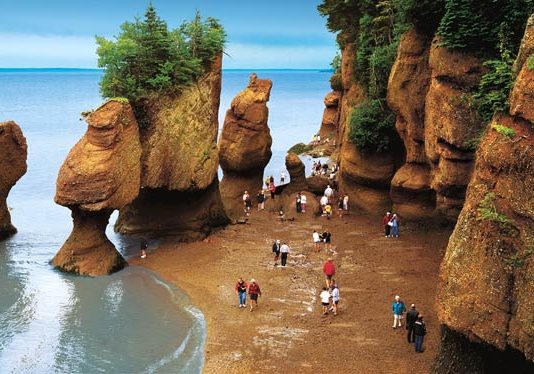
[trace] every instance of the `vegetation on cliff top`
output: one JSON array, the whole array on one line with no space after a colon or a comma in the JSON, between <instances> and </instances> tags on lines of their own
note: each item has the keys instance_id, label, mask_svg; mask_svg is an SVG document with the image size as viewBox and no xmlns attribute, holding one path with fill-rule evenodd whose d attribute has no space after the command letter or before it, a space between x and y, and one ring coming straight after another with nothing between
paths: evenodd
<instances>
[{"instance_id":1,"label":"vegetation on cliff top","mask_svg":"<svg viewBox=\"0 0 534 374\"><path fill-rule=\"evenodd\" d=\"M215 57L223 50L226 37L225 31L218 21L209 17L203 20L198 11L192 21L183 23L179 28L169 30L167 23L158 16L153 6L149 4L143 20L137 19L133 22L126 22L121 25L121 31L114 41L97 36L98 67L106 68L100 85L102 95L107 98L120 96L125 97L135 103L155 93L176 94L184 87L196 81L206 70Z\"/></svg>"}]
</instances>

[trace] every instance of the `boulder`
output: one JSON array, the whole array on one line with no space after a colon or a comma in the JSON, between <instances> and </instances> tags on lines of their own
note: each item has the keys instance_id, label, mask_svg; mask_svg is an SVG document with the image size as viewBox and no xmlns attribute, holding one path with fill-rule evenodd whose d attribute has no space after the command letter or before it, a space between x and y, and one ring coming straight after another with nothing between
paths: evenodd
<instances>
[{"instance_id":1,"label":"boulder","mask_svg":"<svg viewBox=\"0 0 534 374\"><path fill-rule=\"evenodd\" d=\"M247 88L239 93L232 101L230 109L226 113L225 119L219 142L219 152L220 164L224 174L220 187L221 195L225 210L229 216L236 218L242 211L242 202L241 197L245 189L252 194L263 186L263 172L271 157L271 147L272 141L268 124L268 110L267 103L273 83L267 79L258 79L256 74L252 74Z\"/></svg>"},{"instance_id":2,"label":"boulder","mask_svg":"<svg viewBox=\"0 0 534 374\"><path fill-rule=\"evenodd\" d=\"M341 93L337 91L333 91L326 95L324 101L325 107L319 133L322 139L330 138L332 140L337 139L337 134L339 114L339 104L341 96Z\"/></svg>"},{"instance_id":3,"label":"boulder","mask_svg":"<svg viewBox=\"0 0 534 374\"><path fill-rule=\"evenodd\" d=\"M290 182L288 186L283 191L292 192L306 190L308 186L306 180L305 171L305 167L303 163L296 153L288 153L286 157L285 164L290 176Z\"/></svg>"},{"instance_id":4,"label":"boulder","mask_svg":"<svg viewBox=\"0 0 534 374\"><path fill-rule=\"evenodd\" d=\"M11 222L11 218L6 199L11 189L16 183L27 171L27 147L26 140L19 126L12 120L7 122L0 122L0 217L0 240L4 239L13 234L17 231Z\"/></svg>"},{"instance_id":5,"label":"boulder","mask_svg":"<svg viewBox=\"0 0 534 374\"><path fill-rule=\"evenodd\" d=\"M138 125L130 104L120 101L110 100L88 116L88 128L84 136L70 151L59 172L56 187L55 202L72 210L74 229L52 261L53 265L64 271L93 276L108 274L124 267L126 262L107 238L105 232L109 217L113 210L122 208L134 200L139 195L141 168L140 160L141 154Z\"/></svg>"},{"instance_id":6,"label":"boulder","mask_svg":"<svg viewBox=\"0 0 534 374\"><path fill-rule=\"evenodd\" d=\"M322 196L323 195L325 190L330 183L331 183L328 177L321 175L317 175L306 178L306 182L308 187L308 190L312 193L318 196Z\"/></svg>"},{"instance_id":7,"label":"boulder","mask_svg":"<svg viewBox=\"0 0 534 374\"><path fill-rule=\"evenodd\" d=\"M393 211L399 214L403 219L414 220L427 217L432 216L436 202L436 192L430 187L430 168L427 164L407 163L397 171L391 183L391 188L390 192L393 203Z\"/></svg>"},{"instance_id":8,"label":"boulder","mask_svg":"<svg viewBox=\"0 0 534 374\"><path fill-rule=\"evenodd\" d=\"M202 238L216 228L226 224L228 220L224 212L219 192L217 174L219 162L216 140L218 129L218 113L221 85L221 56L217 56L208 71L193 84L184 88L179 95L160 95L144 102L136 112L142 119L141 135L142 156L141 191L139 197L122 209L114 229L121 233L147 237L171 236L177 240L187 241Z\"/></svg>"}]
</instances>

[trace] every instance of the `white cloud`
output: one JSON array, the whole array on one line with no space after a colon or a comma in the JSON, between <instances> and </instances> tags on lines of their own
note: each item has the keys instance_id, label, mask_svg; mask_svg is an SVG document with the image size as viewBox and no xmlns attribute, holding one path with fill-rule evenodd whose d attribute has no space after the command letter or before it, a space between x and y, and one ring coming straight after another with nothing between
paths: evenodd
<instances>
[{"instance_id":1,"label":"white cloud","mask_svg":"<svg viewBox=\"0 0 534 374\"><path fill-rule=\"evenodd\" d=\"M328 68L331 61L336 52L336 46L326 46L322 45L316 46L265 45L234 43L227 43L226 52L229 56L225 56L223 68L235 68Z\"/></svg>"},{"instance_id":2,"label":"white cloud","mask_svg":"<svg viewBox=\"0 0 534 374\"><path fill-rule=\"evenodd\" d=\"M78 67L95 68L97 59L95 54L96 46L94 37L90 36L70 36L48 35L14 34L10 34L0 33L0 67Z\"/></svg>"}]
</instances>

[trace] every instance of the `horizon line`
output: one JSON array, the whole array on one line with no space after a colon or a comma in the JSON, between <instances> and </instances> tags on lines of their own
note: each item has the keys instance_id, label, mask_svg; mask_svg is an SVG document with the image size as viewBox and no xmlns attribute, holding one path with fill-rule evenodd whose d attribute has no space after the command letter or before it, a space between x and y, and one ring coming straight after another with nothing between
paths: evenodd
<instances>
[{"instance_id":1,"label":"horizon line","mask_svg":"<svg viewBox=\"0 0 534 374\"><path fill-rule=\"evenodd\" d=\"M226 68L228 69L223 68L222 71L313 71L330 72L334 70L331 68ZM0 67L0 71L5 70L13 70L17 71L30 70L39 70L43 71L47 70L49 71L53 70L72 71L103 71L103 68L82 68L60 67Z\"/></svg>"}]
</instances>

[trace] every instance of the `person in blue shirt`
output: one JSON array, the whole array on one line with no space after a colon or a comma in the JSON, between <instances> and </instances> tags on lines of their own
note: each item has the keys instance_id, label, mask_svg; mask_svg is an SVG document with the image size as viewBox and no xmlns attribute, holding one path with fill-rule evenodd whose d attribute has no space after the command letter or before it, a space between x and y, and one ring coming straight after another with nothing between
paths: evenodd
<instances>
[{"instance_id":1,"label":"person in blue shirt","mask_svg":"<svg viewBox=\"0 0 534 374\"><path fill-rule=\"evenodd\" d=\"M401 327L402 325L402 320L404 312L406 312L406 308L404 302L401 300L399 295L396 295L395 298L394 302L392 304L392 311L394 316L393 329L396 329L396 327Z\"/></svg>"}]
</instances>

